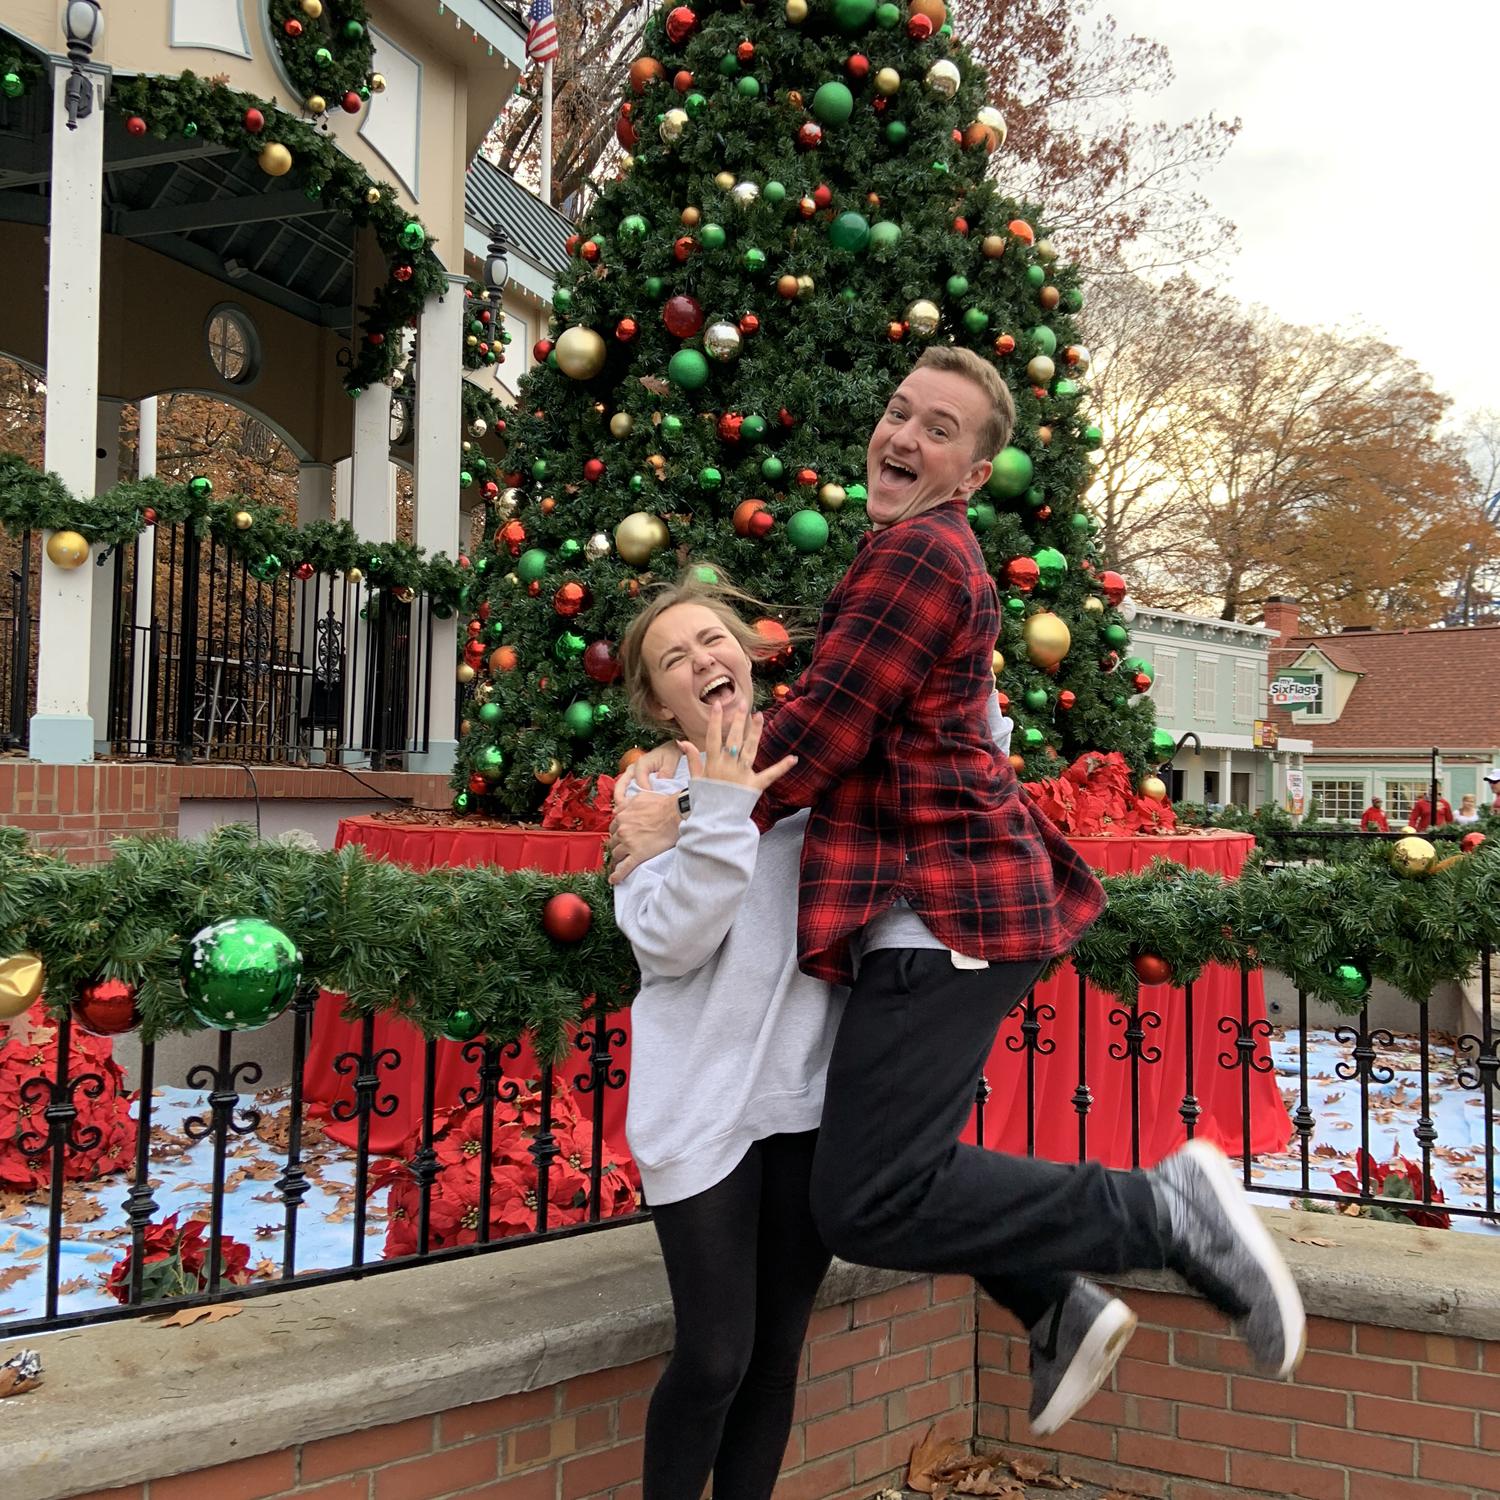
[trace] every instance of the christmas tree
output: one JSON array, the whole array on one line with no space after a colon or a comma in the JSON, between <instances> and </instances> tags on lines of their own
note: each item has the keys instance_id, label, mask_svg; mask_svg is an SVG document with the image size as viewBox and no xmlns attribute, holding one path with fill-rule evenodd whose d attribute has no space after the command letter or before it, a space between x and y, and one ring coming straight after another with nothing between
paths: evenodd
<instances>
[{"instance_id":1,"label":"christmas tree","mask_svg":"<svg viewBox=\"0 0 1500 1500\"><path fill-rule=\"evenodd\" d=\"M986 173L1003 166L1004 118L985 103L985 78L953 36L941 1L789 0L773 12L696 0L652 19L616 127L627 153L618 179L603 187L571 243L572 263L556 285L553 324L507 424L506 489L491 484L460 678L470 684L456 777L458 809L515 814L533 809L558 776L612 773L653 735L628 721L612 648L651 581L673 578L685 562L718 567L775 608L756 624L769 642L764 672L771 692L800 673L805 654L785 645L788 619L811 619L851 559L862 530L866 440L889 395L929 343L952 340L993 359L1016 398L1017 430L969 512L1004 602L996 681L1018 726L1012 745L1023 778L1046 779L1087 749L1120 750L1138 772L1154 757L1148 666L1129 656L1124 580L1103 569L1081 499L1102 434L1087 413L1078 279L1049 242L1039 209L1010 201Z\"/></svg>"}]
</instances>

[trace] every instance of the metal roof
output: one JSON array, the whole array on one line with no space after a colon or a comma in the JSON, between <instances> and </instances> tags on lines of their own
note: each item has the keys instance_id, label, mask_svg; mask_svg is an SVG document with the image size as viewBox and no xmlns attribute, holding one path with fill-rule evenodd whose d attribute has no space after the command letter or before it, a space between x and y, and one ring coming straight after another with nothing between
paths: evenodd
<instances>
[{"instance_id":1,"label":"metal roof","mask_svg":"<svg viewBox=\"0 0 1500 1500\"><path fill-rule=\"evenodd\" d=\"M553 277L568 267L569 258L565 243L574 230L574 223L516 182L514 178L481 155L473 160L466 176L465 197L466 216L487 235L495 224L502 225L514 246Z\"/></svg>"}]
</instances>

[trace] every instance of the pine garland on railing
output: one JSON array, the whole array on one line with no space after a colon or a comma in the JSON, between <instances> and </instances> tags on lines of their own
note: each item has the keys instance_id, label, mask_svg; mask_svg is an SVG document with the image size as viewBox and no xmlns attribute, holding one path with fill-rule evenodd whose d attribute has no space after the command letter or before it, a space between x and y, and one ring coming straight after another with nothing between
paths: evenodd
<instances>
[{"instance_id":1,"label":"pine garland on railing","mask_svg":"<svg viewBox=\"0 0 1500 1500\"><path fill-rule=\"evenodd\" d=\"M487 1035L504 1042L528 1032L542 1055L556 1055L591 1001L615 1009L635 994L638 973L628 945L613 923L610 891L602 874L549 875L481 867L416 871L368 858L354 845L332 854L258 841L245 829L225 829L200 842L122 840L108 863L82 867L34 850L16 830L0 829L0 960L28 951L41 957L48 977L47 1004L60 1016L86 986L108 977L133 985L144 1038L202 1029L179 982L186 945L201 928L229 918L258 918L282 930L303 953L303 981L347 994L351 1014L403 1014L430 1035ZM1403 879L1375 849L1360 864L1248 872L1236 881L1159 862L1143 874L1106 878L1109 908L1071 955L1079 972L1105 990L1133 1000L1143 958L1163 960L1175 986L1191 981L1211 962L1259 964L1286 973L1301 988L1348 1011L1357 1011L1372 978L1385 979L1416 1000L1473 970L1482 948L1500 948L1500 843L1491 842L1420 879Z\"/></svg>"}]
</instances>

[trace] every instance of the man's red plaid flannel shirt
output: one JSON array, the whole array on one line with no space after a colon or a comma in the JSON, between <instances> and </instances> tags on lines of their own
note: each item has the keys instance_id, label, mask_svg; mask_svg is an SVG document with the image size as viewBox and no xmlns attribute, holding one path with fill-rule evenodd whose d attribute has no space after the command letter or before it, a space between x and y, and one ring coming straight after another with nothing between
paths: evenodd
<instances>
[{"instance_id":1,"label":"man's red plaid flannel shirt","mask_svg":"<svg viewBox=\"0 0 1500 1500\"><path fill-rule=\"evenodd\" d=\"M941 942L968 956L996 961L1048 959L1067 950L1102 911L1105 894L1088 866L1024 794L1007 759L995 755L986 722L992 684L991 657L1000 624L997 593L960 501L954 501L862 538L856 558L824 606L811 664L789 699L768 715L757 760L763 766L794 752L800 762L765 794L754 815L761 830L800 807L812 807L800 868L799 961L805 973L843 984L853 980L850 937L898 899L906 899Z\"/></svg>"}]
</instances>

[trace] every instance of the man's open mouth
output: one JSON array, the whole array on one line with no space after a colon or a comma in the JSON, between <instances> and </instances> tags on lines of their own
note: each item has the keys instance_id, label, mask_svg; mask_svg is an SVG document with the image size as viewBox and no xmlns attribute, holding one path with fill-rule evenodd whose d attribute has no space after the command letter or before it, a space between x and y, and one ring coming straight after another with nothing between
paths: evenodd
<instances>
[{"instance_id":1,"label":"man's open mouth","mask_svg":"<svg viewBox=\"0 0 1500 1500\"><path fill-rule=\"evenodd\" d=\"M914 483L917 477L914 470L896 460L888 458L882 461L881 472L882 479L885 483L898 487L903 487Z\"/></svg>"}]
</instances>

